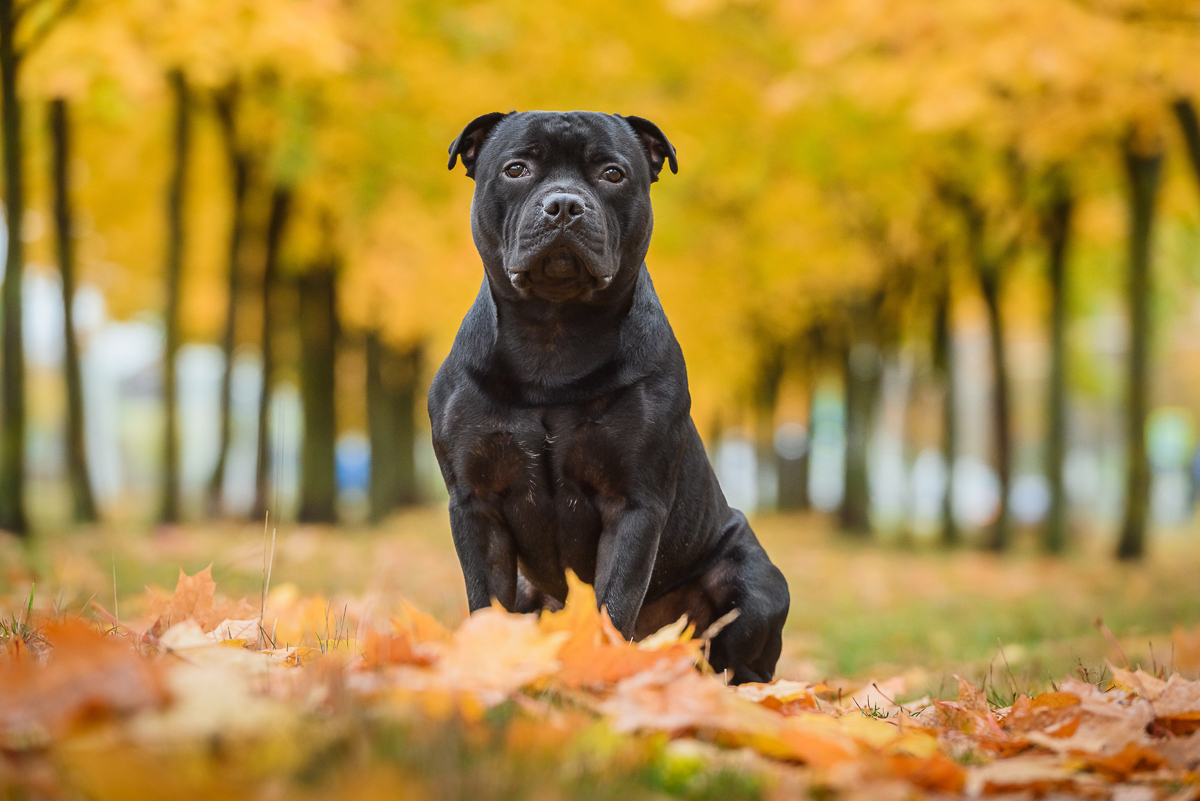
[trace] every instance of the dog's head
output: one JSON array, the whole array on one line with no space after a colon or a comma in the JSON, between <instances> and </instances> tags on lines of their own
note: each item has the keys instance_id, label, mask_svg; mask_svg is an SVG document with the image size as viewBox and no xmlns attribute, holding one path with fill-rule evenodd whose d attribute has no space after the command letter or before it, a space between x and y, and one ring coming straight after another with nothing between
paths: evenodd
<instances>
[{"instance_id":1,"label":"dog's head","mask_svg":"<svg viewBox=\"0 0 1200 801\"><path fill-rule=\"evenodd\" d=\"M459 157L476 184L472 213L472 233L494 290L515 299L537 298L554 302L578 301L599 303L633 281L648 249L653 222L648 190L665 164L677 172L676 152L659 129L646 119L590 112L556 112L491 113L472 120L450 147L449 167L453 169Z\"/></svg>"}]
</instances>

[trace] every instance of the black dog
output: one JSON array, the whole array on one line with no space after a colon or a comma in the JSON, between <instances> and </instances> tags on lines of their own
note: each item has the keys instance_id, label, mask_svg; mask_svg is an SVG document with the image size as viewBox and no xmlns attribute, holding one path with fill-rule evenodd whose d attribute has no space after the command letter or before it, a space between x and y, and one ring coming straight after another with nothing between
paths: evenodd
<instances>
[{"instance_id":1,"label":"black dog","mask_svg":"<svg viewBox=\"0 0 1200 801\"><path fill-rule=\"evenodd\" d=\"M450 148L450 169L459 157L476 184L471 216L473 237L486 270L483 285L430 389L429 406L435 451L447 486L453 535L472 612L497 600L509 611L530 611L565 600L567 568L595 587L598 599L624 637L640 639L686 613L700 633L716 621L729 623L711 640L710 663L734 682L770 681L781 651L781 632L790 605L786 580L769 559L741 513L727 506L692 420L685 363L644 264L653 224L649 190L665 163L677 172L675 150L655 125L641 118L586 112L485 114L470 123Z\"/></svg>"}]
</instances>

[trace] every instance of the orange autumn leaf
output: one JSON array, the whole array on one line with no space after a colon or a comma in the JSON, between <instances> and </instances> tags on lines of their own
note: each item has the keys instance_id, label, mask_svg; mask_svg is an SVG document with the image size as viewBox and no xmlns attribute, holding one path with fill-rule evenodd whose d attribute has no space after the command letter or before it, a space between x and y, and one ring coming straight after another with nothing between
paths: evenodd
<instances>
[{"instance_id":1,"label":"orange autumn leaf","mask_svg":"<svg viewBox=\"0 0 1200 801\"><path fill-rule=\"evenodd\" d=\"M818 708L815 695L828 689L824 684L815 685L783 679L768 684L762 683L748 683L732 688L739 696L785 715L793 715L803 711L812 711Z\"/></svg>"},{"instance_id":2,"label":"orange autumn leaf","mask_svg":"<svg viewBox=\"0 0 1200 801\"><path fill-rule=\"evenodd\" d=\"M690 639L690 628L685 627L673 636L660 637L659 634L670 634L667 629L646 639L642 645L626 642L610 621L606 611L598 610L593 588L568 572L569 594L564 608L556 612L543 612L538 624L547 632L567 632L569 637L558 654L562 666L555 679L567 687L584 688L610 685L648 669L665 659L689 658L695 663L701 656L701 643Z\"/></svg>"},{"instance_id":3,"label":"orange autumn leaf","mask_svg":"<svg viewBox=\"0 0 1200 801\"><path fill-rule=\"evenodd\" d=\"M431 663L431 657L415 649L413 641L406 633L396 634L382 634L369 630L363 644L364 665L369 668L402 664L427 665Z\"/></svg>"},{"instance_id":4,"label":"orange autumn leaf","mask_svg":"<svg viewBox=\"0 0 1200 801\"><path fill-rule=\"evenodd\" d=\"M928 757L918 757L907 754L891 754L886 757L887 766L892 775L905 780L916 786L926 790L944 793L957 793L962 790L967 776L962 767L940 752Z\"/></svg>"},{"instance_id":5,"label":"orange autumn leaf","mask_svg":"<svg viewBox=\"0 0 1200 801\"><path fill-rule=\"evenodd\" d=\"M79 620L48 626L44 634L52 650L45 665L28 660L16 661L0 665L0 741L61 734L85 722L163 704L166 696L159 670L137 653L128 641L114 636L103 636Z\"/></svg>"},{"instance_id":6,"label":"orange autumn leaf","mask_svg":"<svg viewBox=\"0 0 1200 801\"><path fill-rule=\"evenodd\" d=\"M407 630L417 643L440 642L448 642L452 633L432 616L418 609L407 601L401 600L403 614L392 619L393 628L397 631Z\"/></svg>"},{"instance_id":7,"label":"orange autumn leaf","mask_svg":"<svg viewBox=\"0 0 1200 801\"><path fill-rule=\"evenodd\" d=\"M178 583L170 598L154 592L149 593L148 608L150 623L148 630L156 634L165 630L172 625L189 619L193 620L206 632L211 631L227 619L248 619L256 615L257 611L244 599L234 602L218 602L215 598L216 584L211 575L212 563L191 577L180 568Z\"/></svg>"}]
</instances>

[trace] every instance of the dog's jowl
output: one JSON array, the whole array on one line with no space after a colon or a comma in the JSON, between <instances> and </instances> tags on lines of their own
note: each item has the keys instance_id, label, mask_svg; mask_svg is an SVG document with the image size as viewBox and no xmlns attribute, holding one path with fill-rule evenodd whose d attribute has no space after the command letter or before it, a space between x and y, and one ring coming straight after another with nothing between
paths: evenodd
<instances>
[{"instance_id":1,"label":"dog's jowl","mask_svg":"<svg viewBox=\"0 0 1200 801\"><path fill-rule=\"evenodd\" d=\"M430 389L429 404L435 450L450 496L451 525L472 612L497 600L508 610L527 611L564 602L568 568L591 585L617 628L628 638L641 638L685 614L702 633L717 621L727 622L711 642L710 662L736 682L771 680L778 658L790 599L785 578L770 561L741 513L728 507L691 418L686 366L644 263L653 227L650 188L665 167L677 171L675 150L660 130L646 119L588 112L486 114L469 123L449 149L451 169L460 157L476 187L470 214L473 236L485 269L483 285Z\"/></svg>"}]
</instances>

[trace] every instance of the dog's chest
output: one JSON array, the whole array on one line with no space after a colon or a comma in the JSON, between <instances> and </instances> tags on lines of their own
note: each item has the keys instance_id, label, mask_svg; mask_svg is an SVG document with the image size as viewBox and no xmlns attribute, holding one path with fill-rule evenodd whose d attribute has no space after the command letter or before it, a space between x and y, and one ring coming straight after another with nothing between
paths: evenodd
<instances>
[{"instance_id":1,"label":"dog's chest","mask_svg":"<svg viewBox=\"0 0 1200 801\"><path fill-rule=\"evenodd\" d=\"M515 539L523 563L535 573L559 573L569 567L588 581L594 573L597 546L603 522L601 508L614 501L622 494L620 457L621 438L611 427L579 407L544 407L524 410L509 417L504 429L479 435L466 468L473 491L503 517Z\"/></svg>"}]
</instances>

